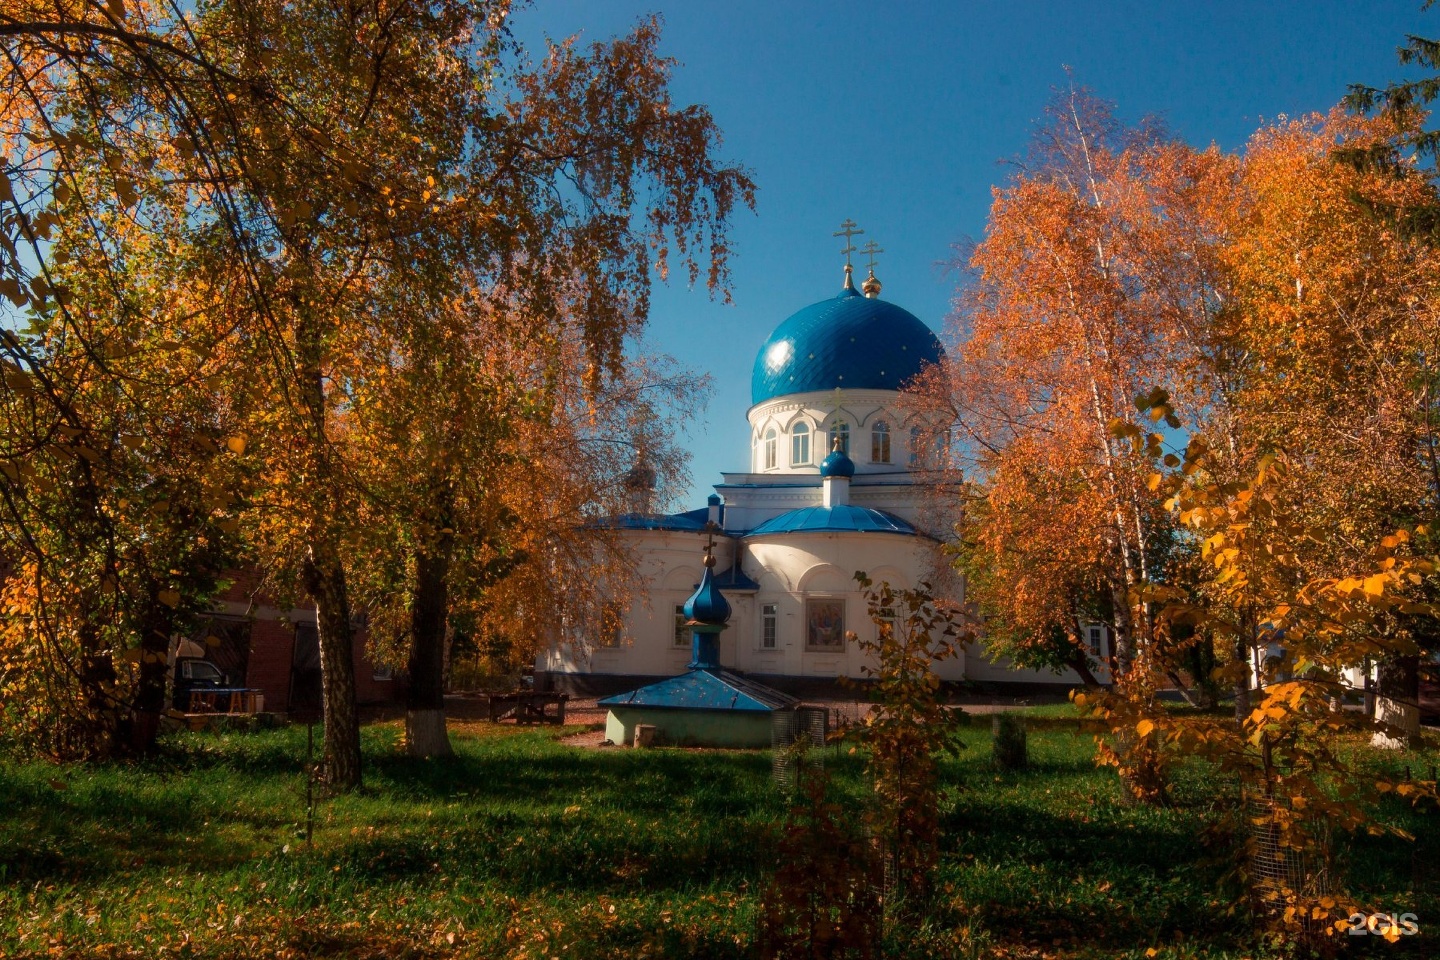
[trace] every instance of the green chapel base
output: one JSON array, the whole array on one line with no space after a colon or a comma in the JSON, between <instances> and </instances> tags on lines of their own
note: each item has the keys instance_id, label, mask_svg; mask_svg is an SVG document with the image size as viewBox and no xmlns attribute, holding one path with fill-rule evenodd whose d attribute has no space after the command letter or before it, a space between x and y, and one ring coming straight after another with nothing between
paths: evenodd
<instances>
[{"instance_id":1,"label":"green chapel base","mask_svg":"<svg viewBox=\"0 0 1440 960\"><path fill-rule=\"evenodd\" d=\"M765 748L771 745L772 711L747 711L628 707L614 707L607 713L606 738L616 745L634 746L636 725L647 724L656 727L656 745L720 747L725 748Z\"/></svg>"},{"instance_id":2,"label":"green chapel base","mask_svg":"<svg viewBox=\"0 0 1440 960\"><path fill-rule=\"evenodd\" d=\"M778 710L793 710L799 700L727 670L693 670L632 691L599 700L598 705L607 708L606 737L616 745L634 745L636 725L647 724L655 726L657 744L717 747L769 747L773 714Z\"/></svg>"}]
</instances>

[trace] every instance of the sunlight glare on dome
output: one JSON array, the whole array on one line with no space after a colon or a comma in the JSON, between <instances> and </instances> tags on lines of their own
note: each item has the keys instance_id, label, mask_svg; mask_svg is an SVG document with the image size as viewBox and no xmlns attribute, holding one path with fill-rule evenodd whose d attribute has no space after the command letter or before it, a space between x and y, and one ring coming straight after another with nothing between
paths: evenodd
<instances>
[{"instance_id":1,"label":"sunlight glare on dome","mask_svg":"<svg viewBox=\"0 0 1440 960\"><path fill-rule=\"evenodd\" d=\"M781 340L771 344L765 352L765 366L773 374L778 373L790 360L794 353L793 344L788 340Z\"/></svg>"}]
</instances>

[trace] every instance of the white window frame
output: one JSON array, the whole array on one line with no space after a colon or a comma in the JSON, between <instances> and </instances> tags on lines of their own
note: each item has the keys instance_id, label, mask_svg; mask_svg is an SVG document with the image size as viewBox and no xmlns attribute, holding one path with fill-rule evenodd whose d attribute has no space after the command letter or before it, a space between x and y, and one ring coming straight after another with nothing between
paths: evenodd
<instances>
[{"instance_id":1,"label":"white window frame","mask_svg":"<svg viewBox=\"0 0 1440 960\"><path fill-rule=\"evenodd\" d=\"M759 634L759 649L769 651L778 649L779 617L779 603L772 602L760 604L761 622Z\"/></svg>"},{"instance_id":2,"label":"white window frame","mask_svg":"<svg viewBox=\"0 0 1440 960\"><path fill-rule=\"evenodd\" d=\"M892 637L894 637L897 625L897 615L894 606L881 608L878 612L878 616L874 622L877 642L880 638L883 624L889 624L892 631Z\"/></svg>"},{"instance_id":3,"label":"white window frame","mask_svg":"<svg viewBox=\"0 0 1440 960\"><path fill-rule=\"evenodd\" d=\"M626 640L625 627L625 611L616 605L608 602L602 606L598 634L596 638L596 647L600 649L616 649L624 645ZM606 620L612 621L609 629L606 628Z\"/></svg>"},{"instance_id":4,"label":"white window frame","mask_svg":"<svg viewBox=\"0 0 1440 960\"><path fill-rule=\"evenodd\" d=\"M763 470L772 470L776 468L778 461L778 438L776 429L770 426L765 433L762 443L763 459Z\"/></svg>"},{"instance_id":5,"label":"white window frame","mask_svg":"<svg viewBox=\"0 0 1440 960\"><path fill-rule=\"evenodd\" d=\"M803 466L811 464L811 431L809 426L806 422L802 421L795 424L791 429L791 466Z\"/></svg>"},{"instance_id":6,"label":"white window frame","mask_svg":"<svg viewBox=\"0 0 1440 960\"><path fill-rule=\"evenodd\" d=\"M891 433L889 425L885 420L879 420L872 425L871 432L872 445L871 450L871 462L889 464L891 460Z\"/></svg>"},{"instance_id":7,"label":"white window frame","mask_svg":"<svg viewBox=\"0 0 1440 960\"><path fill-rule=\"evenodd\" d=\"M1102 659L1106 656L1104 646L1107 632L1104 624L1086 624L1085 629L1086 644L1089 650L1096 657Z\"/></svg>"},{"instance_id":8,"label":"white window frame","mask_svg":"<svg viewBox=\"0 0 1440 960\"><path fill-rule=\"evenodd\" d=\"M691 646L690 630L686 625L689 621L684 612L684 603L674 604L674 624L672 638L672 649L679 649Z\"/></svg>"}]
</instances>

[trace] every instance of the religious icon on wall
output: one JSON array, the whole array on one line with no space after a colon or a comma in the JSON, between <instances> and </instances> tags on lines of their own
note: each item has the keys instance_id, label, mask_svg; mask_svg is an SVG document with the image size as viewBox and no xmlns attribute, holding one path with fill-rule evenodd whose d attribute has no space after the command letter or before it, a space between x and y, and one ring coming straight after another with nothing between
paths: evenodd
<instances>
[{"instance_id":1,"label":"religious icon on wall","mask_svg":"<svg viewBox=\"0 0 1440 960\"><path fill-rule=\"evenodd\" d=\"M844 601L840 599L811 599L806 602L807 632L807 647L814 649L837 650L844 648Z\"/></svg>"}]
</instances>

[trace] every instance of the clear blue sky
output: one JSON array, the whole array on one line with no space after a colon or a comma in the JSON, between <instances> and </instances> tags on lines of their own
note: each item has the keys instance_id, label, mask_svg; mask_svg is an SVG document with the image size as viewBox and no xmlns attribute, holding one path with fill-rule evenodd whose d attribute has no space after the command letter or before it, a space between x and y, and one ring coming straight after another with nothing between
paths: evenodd
<instances>
[{"instance_id":1,"label":"clear blue sky","mask_svg":"<svg viewBox=\"0 0 1440 960\"><path fill-rule=\"evenodd\" d=\"M877 270L886 299L904 306L942 333L957 279L944 268L956 241L983 234L992 188L1006 177L1000 161L1020 154L1052 90L1066 82L1064 67L1130 119L1154 113L1190 142L1238 149L1262 121L1331 108L1353 82L1383 83L1402 76L1394 52L1406 33L1440 35L1440 13L1422 14L1419 0L1278 0L1177 3L1152 0L963 0L889 3L665 0L539 0L535 8L517 10L511 25L526 42L548 35L599 39L625 31L642 15L658 11L666 22L662 52L681 61L672 81L677 103L706 103L726 136L722 154L751 168L760 188L757 213L740 215L734 227L733 306L723 306L681 286L657 290L650 320L650 346L714 377L716 389L701 421L688 427L694 485L682 508L700 507L722 470L748 470L749 380L756 352L771 331L793 311L839 290L843 263L833 231L849 216L885 249Z\"/></svg>"}]
</instances>

